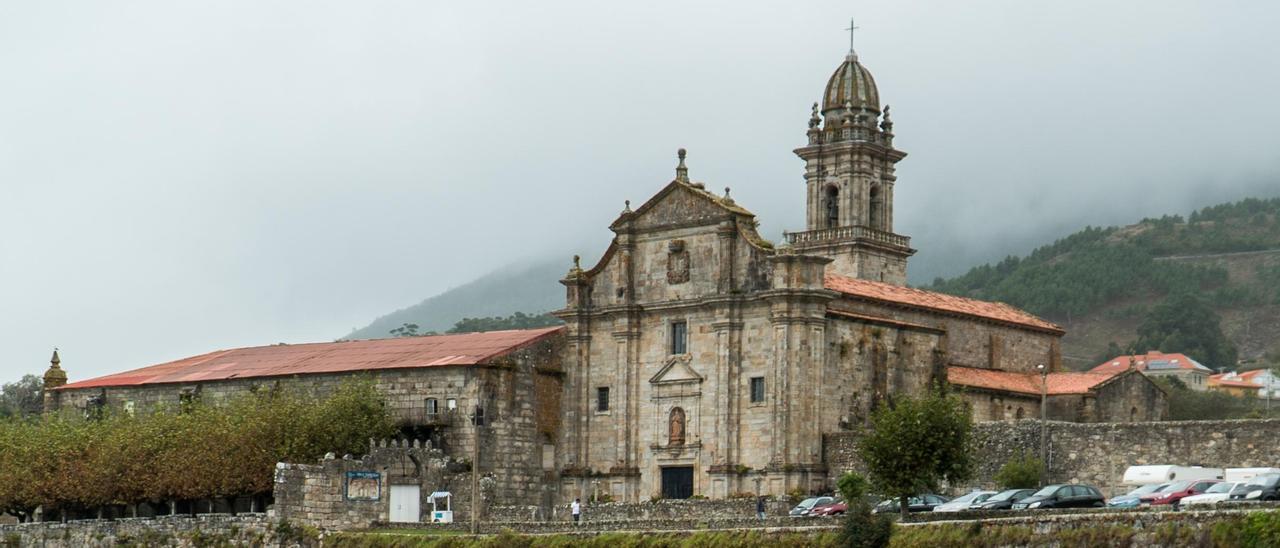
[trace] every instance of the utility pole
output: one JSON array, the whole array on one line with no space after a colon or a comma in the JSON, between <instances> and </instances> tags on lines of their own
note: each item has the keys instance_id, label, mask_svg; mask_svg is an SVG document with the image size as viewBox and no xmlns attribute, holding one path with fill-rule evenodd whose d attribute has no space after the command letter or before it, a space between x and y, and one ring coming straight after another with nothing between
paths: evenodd
<instances>
[{"instance_id":1,"label":"utility pole","mask_svg":"<svg viewBox=\"0 0 1280 548\"><path fill-rule=\"evenodd\" d=\"M477 382L476 399L471 420L473 427L473 445L471 469L471 496L472 502L470 531L472 535L478 535L478 521L481 505L479 487L479 452L481 428L484 424L485 419L482 404L482 394Z\"/></svg>"},{"instance_id":2,"label":"utility pole","mask_svg":"<svg viewBox=\"0 0 1280 548\"><path fill-rule=\"evenodd\" d=\"M1036 365L1042 378L1041 389L1040 414L1040 453L1042 469L1041 478L1041 484L1047 481L1048 470L1047 466L1048 462L1047 455L1047 376L1048 372L1045 364Z\"/></svg>"}]
</instances>

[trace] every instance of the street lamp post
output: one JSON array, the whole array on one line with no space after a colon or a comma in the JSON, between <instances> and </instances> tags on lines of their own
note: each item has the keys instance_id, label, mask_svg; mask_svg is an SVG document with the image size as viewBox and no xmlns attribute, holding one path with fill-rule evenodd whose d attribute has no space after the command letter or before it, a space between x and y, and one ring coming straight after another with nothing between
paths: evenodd
<instances>
[{"instance_id":1,"label":"street lamp post","mask_svg":"<svg viewBox=\"0 0 1280 548\"><path fill-rule=\"evenodd\" d=\"M1047 480L1047 404L1047 378L1048 370L1044 364L1040 364L1036 366L1041 376L1040 427L1040 452L1042 471L1042 483Z\"/></svg>"}]
</instances>

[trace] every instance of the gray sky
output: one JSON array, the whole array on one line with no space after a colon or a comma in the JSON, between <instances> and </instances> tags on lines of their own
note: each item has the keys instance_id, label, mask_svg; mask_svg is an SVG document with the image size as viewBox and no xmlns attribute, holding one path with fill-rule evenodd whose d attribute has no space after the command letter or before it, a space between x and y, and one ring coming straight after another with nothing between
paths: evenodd
<instances>
[{"instance_id":1,"label":"gray sky","mask_svg":"<svg viewBox=\"0 0 1280 548\"><path fill-rule=\"evenodd\" d=\"M847 49L847 18L858 17L858 51L893 110L898 145L908 152L896 190L898 231L914 237L913 280L926 281L1093 224L1114 224L1247 196L1280 194L1279 93L1280 5L1273 2L1070 1L746 3L644 2L517 3L439 2L80 2L0 0L0 382L43 371L55 345L74 380L223 348L334 339L374 318L518 259L550 253L602 248L624 199L641 202L671 179L676 147L688 147L691 175L716 189L732 185L734 198L760 215L767 238L802 226L802 165L789 151L803 143L809 109Z\"/></svg>"}]
</instances>

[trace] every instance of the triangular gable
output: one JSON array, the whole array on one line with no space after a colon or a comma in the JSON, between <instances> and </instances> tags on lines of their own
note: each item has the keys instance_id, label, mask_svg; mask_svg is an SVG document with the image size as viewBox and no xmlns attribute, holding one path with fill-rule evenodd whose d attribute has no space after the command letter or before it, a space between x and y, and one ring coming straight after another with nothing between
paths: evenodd
<instances>
[{"instance_id":1,"label":"triangular gable","mask_svg":"<svg viewBox=\"0 0 1280 548\"><path fill-rule=\"evenodd\" d=\"M668 226L685 226L714 223L725 219L727 215L741 215L753 217L752 213L737 205L733 201L713 194L694 184L677 181L673 181L665 187L633 212L624 213L610 227L614 229L626 227L644 229Z\"/></svg>"},{"instance_id":2,"label":"triangular gable","mask_svg":"<svg viewBox=\"0 0 1280 548\"><path fill-rule=\"evenodd\" d=\"M691 357L687 355L675 356L669 359L662 369L661 369L648 381L653 384L698 383L703 382L703 377L691 368Z\"/></svg>"}]
</instances>

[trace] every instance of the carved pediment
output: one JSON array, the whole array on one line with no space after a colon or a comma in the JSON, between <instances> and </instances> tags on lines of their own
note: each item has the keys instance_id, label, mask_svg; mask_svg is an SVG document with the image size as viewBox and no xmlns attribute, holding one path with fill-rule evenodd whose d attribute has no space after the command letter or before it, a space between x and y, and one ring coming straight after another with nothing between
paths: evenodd
<instances>
[{"instance_id":1,"label":"carved pediment","mask_svg":"<svg viewBox=\"0 0 1280 548\"><path fill-rule=\"evenodd\" d=\"M625 214L614 223L612 228L619 229L626 227L635 230L659 229L669 227L706 225L717 223L737 215L752 217L750 212L723 198L717 196L693 184L674 181L633 212Z\"/></svg>"},{"instance_id":2,"label":"carved pediment","mask_svg":"<svg viewBox=\"0 0 1280 548\"><path fill-rule=\"evenodd\" d=\"M687 354L670 357L663 367L650 379L649 383L656 384L699 383L703 382L703 377L696 372L691 366L691 356Z\"/></svg>"}]
</instances>

